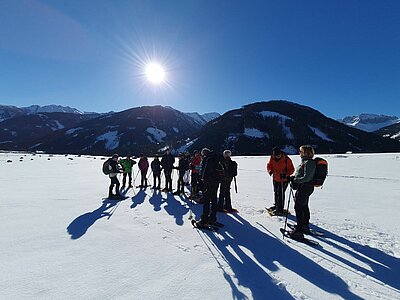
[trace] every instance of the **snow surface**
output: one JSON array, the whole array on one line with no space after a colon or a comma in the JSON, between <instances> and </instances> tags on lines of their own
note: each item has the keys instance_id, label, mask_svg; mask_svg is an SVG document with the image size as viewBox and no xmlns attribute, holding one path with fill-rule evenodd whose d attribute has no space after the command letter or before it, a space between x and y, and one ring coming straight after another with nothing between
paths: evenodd
<instances>
[{"instance_id":1,"label":"snow surface","mask_svg":"<svg viewBox=\"0 0 400 300\"><path fill-rule=\"evenodd\" d=\"M233 205L241 211L235 215L218 214L218 220L226 225L219 233L202 232L192 228L188 219L192 207L197 219L201 213L201 205L193 205L186 198L148 190L128 190L126 201L116 202L104 200L110 180L100 172L103 160L93 156L36 155L16 153L0 153L1 173L0 177L2 224L0 235L0 287L2 299L219 299L400 299L400 235L399 231L400 193L400 154L374 154L322 155L329 161L329 176L323 189L316 189L310 200L312 226L325 232L326 238L311 238L319 241L321 247L315 248L282 238L278 229L284 225L284 218L268 216L262 209L272 204L272 183L265 170L268 157L233 157L240 167L237 179L238 195L232 190ZM299 156L292 156L294 163L299 164ZM294 216L289 216L289 222L294 222ZM289 209L293 212L293 198ZM177 176L174 172L174 187ZM137 164L133 171L137 174Z\"/></svg>"},{"instance_id":2,"label":"snow surface","mask_svg":"<svg viewBox=\"0 0 400 300\"><path fill-rule=\"evenodd\" d=\"M326 135L328 134L326 134L318 128L310 126L309 124L308 126L317 136L326 141L333 142L335 142Z\"/></svg>"},{"instance_id":3,"label":"snow surface","mask_svg":"<svg viewBox=\"0 0 400 300\"><path fill-rule=\"evenodd\" d=\"M57 120L52 120L54 121L49 122L52 132L53 131L59 130L64 128L66 127Z\"/></svg>"},{"instance_id":4,"label":"snow surface","mask_svg":"<svg viewBox=\"0 0 400 300\"><path fill-rule=\"evenodd\" d=\"M257 138L261 139L265 138L269 138L269 137L268 133L263 132L255 128L245 128L244 131L244 135L253 138Z\"/></svg>"},{"instance_id":5,"label":"snow surface","mask_svg":"<svg viewBox=\"0 0 400 300\"><path fill-rule=\"evenodd\" d=\"M147 134L148 133L151 134L151 139L149 135L150 141L154 143L153 139L157 142L162 142L163 140L167 135L164 131L157 128L151 127L150 127L146 129Z\"/></svg>"},{"instance_id":6,"label":"snow surface","mask_svg":"<svg viewBox=\"0 0 400 300\"><path fill-rule=\"evenodd\" d=\"M65 130L65 135L70 135L75 133L75 132L83 129L83 127L75 127L77 128L72 128L66 131Z\"/></svg>"},{"instance_id":7,"label":"snow surface","mask_svg":"<svg viewBox=\"0 0 400 300\"><path fill-rule=\"evenodd\" d=\"M290 140L294 139L294 136L289 127L285 125L285 121L288 120L293 120L293 119L287 116L276 112L270 111L262 111L257 113L259 114L265 118L272 118L277 117L282 127L282 129L285 134L286 138Z\"/></svg>"},{"instance_id":8,"label":"snow surface","mask_svg":"<svg viewBox=\"0 0 400 300\"><path fill-rule=\"evenodd\" d=\"M105 141L105 148L109 150L112 150L118 147L119 146L119 142L118 131L109 131L111 132L107 132L101 135L96 138L96 141Z\"/></svg>"}]
</instances>

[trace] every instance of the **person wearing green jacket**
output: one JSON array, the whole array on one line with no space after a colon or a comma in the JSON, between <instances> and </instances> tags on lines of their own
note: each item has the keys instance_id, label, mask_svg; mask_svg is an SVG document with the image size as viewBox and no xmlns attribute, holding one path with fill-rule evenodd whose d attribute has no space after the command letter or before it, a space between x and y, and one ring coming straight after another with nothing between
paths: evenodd
<instances>
[{"instance_id":1,"label":"person wearing green jacket","mask_svg":"<svg viewBox=\"0 0 400 300\"><path fill-rule=\"evenodd\" d=\"M126 178L128 174L129 180L129 188L132 188L132 169L133 167L136 163L136 161L132 159L130 155L127 155L125 159L120 159L119 162L123 169L123 181L122 188L125 188L126 182Z\"/></svg>"}]
</instances>

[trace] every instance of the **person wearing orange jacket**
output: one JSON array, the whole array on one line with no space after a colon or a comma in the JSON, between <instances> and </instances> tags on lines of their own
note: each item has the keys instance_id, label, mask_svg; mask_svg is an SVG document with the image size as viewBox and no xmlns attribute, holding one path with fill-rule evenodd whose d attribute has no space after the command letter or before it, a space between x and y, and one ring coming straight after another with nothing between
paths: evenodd
<instances>
[{"instance_id":1,"label":"person wearing orange jacket","mask_svg":"<svg viewBox=\"0 0 400 300\"><path fill-rule=\"evenodd\" d=\"M274 205L268 209L273 215L282 216L284 212L285 198L285 192L287 188L288 184L288 177L293 174L295 170L291 159L278 147L274 147L272 150L272 154L267 164L267 170L269 175L273 177L274 197Z\"/></svg>"}]
</instances>

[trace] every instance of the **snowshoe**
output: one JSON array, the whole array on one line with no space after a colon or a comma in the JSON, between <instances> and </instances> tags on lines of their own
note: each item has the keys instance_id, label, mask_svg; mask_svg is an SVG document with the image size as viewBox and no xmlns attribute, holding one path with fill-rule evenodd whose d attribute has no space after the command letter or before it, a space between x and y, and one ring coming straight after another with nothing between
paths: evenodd
<instances>
[{"instance_id":1,"label":"snowshoe","mask_svg":"<svg viewBox=\"0 0 400 300\"><path fill-rule=\"evenodd\" d=\"M216 221L214 222L209 222L209 225L212 226L219 227L220 228L224 227L224 224Z\"/></svg>"},{"instance_id":2,"label":"snowshoe","mask_svg":"<svg viewBox=\"0 0 400 300\"><path fill-rule=\"evenodd\" d=\"M191 223L193 227L193 228L200 229L208 230L213 232L217 232L218 231L218 227L212 226L207 223L204 223L200 221L197 221L193 219L192 218Z\"/></svg>"},{"instance_id":3,"label":"snowshoe","mask_svg":"<svg viewBox=\"0 0 400 300\"><path fill-rule=\"evenodd\" d=\"M285 228L280 228L280 230L284 237L286 237L301 243L303 243L314 247L319 246L319 243L316 241L306 238L300 233L294 233L294 231L290 231L283 229Z\"/></svg>"},{"instance_id":4,"label":"snowshoe","mask_svg":"<svg viewBox=\"0 0 400 300\"><path fill-rule=\"evenodd\" d=\"M306 226L302 228L302 230L303 234L316 236L319 237L323 237L326 235L323 232L314 230L309 228L310 227ZM296 225L289 223L287 225L290 229L294 229Z\"/></svg>"}]
</instances>

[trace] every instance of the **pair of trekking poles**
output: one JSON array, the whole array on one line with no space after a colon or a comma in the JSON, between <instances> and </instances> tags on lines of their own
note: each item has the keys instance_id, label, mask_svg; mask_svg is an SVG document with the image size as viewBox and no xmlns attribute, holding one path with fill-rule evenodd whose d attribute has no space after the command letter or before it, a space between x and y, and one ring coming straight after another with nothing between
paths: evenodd
<instances>
[{"instance_id":1,"label":"pair of trekking poles","mask_svg":"<svg viewBox=\"0 0 400 300\"><path fill-rule=\"evenodd\" d=\"M289 181L290 188L289 192L289 196L288 201L286 212L285 212L286 214L284 226L284 232L286 232L287 222L289 213L289 209L291 197L292 195L294 200L295 196L293 190L292 185ZM283 181L281 181L282 199L284 199L285 192L283 187L284 187ZM286 235L283 235L283 240L285 236Z\"/></svg>"}]
</instances>

